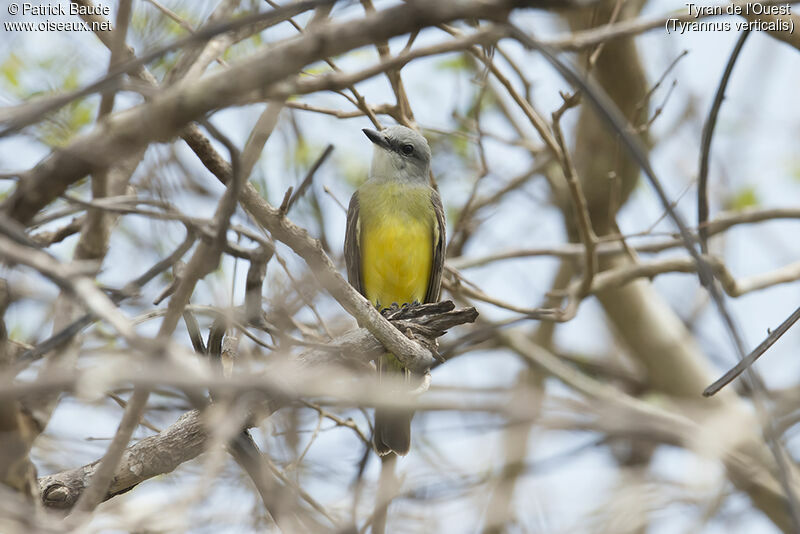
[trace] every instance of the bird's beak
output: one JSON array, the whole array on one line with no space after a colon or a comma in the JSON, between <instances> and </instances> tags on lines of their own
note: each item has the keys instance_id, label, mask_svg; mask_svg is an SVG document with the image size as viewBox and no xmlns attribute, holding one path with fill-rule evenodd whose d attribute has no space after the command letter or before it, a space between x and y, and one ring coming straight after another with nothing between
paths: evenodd
<instances>
[{"instance_id":1,"label":"bird's beak","mask_svg":"<svg viewBox=\"0 0 800 534\"><path fill-rule=\"evenodd\" d=\"M388 143L383 135L378 132L374 130L364 128L362 131L368 138L371 142L380 147L388 149L389 147Z\"/></svg>"}]
</instances>

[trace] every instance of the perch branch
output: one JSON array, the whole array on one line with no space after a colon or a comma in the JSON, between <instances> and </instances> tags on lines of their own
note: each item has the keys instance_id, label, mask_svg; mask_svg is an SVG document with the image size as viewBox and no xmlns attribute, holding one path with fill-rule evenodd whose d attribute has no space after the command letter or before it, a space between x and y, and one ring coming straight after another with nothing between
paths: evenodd
<instances>
[{"instance_id":1,"label":"perch branch","mask_svg":"<svg viewBox=\"0 0 800 534\"><path fill-rule=\"evenodd\" d=\"M209 438L199 411L194 410L185 413L174 423L160 433L137 442L124 450L103 500L128 491L145 480L169 472L204 452ZM401 332L409 332L425 346L434 346L436 338L452 327L472 322L478 317L475 308L455 309L451 300L394 310L387 313L388 319ZM310 348L295 357L296 362L304 368L355 358L365 362L375 359L387 350L366 328L354 328L325 345ZM70 510L88 486L99 465L99 460L84 466L41 477L38 482L45 507ZM280 395L268 399L262 404L267 416L287 403L291 398ZM4 394L19 393L20 386L14 386ZM252 426L257 422L252 420L247 423ZM65 380L60 386L69 387Z\"/></svg>"}]
</instances>

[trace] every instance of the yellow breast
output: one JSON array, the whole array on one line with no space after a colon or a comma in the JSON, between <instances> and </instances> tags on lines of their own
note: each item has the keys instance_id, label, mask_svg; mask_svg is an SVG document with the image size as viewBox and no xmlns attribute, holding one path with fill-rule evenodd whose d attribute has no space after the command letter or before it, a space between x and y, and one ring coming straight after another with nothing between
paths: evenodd
<instances>
[{"instance_id":1,"label":"yellow breast","mask_svg":"<svg viewBox=\"0 0 800 534\"><path fill-rule=\"evenodd\" d=\"M408 190L394 185L374 191L360 191L361 216L361 263L363 288L368 299L381 309L394 303L400 305L416 301L424 302L432 266L433 248L433 212L429 191Z\"/></svg>"}]
</instances>

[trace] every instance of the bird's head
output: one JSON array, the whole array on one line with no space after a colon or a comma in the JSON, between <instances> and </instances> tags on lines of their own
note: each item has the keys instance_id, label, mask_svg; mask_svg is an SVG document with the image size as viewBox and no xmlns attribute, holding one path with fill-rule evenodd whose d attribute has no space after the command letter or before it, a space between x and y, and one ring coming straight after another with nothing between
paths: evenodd
<instances>
[{"instance_id":1,"label":"bird's head","mask_svg":"<svg viewBox=\"0 0 800 534\"><path fill-rule=\"evenodd\" d=\"M378 131L367 129L362 130L374 145L373 157L370 172L370 179L383 181L385 180L427 183L429 174L431 154L428 144L424 137L417 132L404 126L397 125Z\"/></svg>"}]
</instances>

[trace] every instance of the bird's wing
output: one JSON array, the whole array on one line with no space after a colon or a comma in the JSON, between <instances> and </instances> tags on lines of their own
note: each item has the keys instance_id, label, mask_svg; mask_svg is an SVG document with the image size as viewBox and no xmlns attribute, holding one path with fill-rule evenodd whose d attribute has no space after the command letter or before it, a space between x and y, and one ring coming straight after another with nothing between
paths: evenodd
<instances>
[{"instance_id":1,"label":"bird's wing","mask_svg":"<svg viewBox=\"0 0 800 534\"><path fill-rule=\"evenodd\" d=\"M433 229L433 241L434 245L433 258L431 272L425 297L425 303L438 302L440 294L442 277L444 264L446 230L443 206L439 194L433 189L431 195L431 200L435 212L436 222Z\"/></svg>"},{"instance_id":2,"label":"bird's wing","mask_svg":"<svg viewBox=\"0 0 800 534\"><path fill-rule=\"evenodd\" d=\"M351 197L347 213L346 231L344 245L344 253L348 278L349 282L359 293L364 294L362 286L361 269L360 234L359 206L358 190Z\"/></svg>"}]
</instances>

